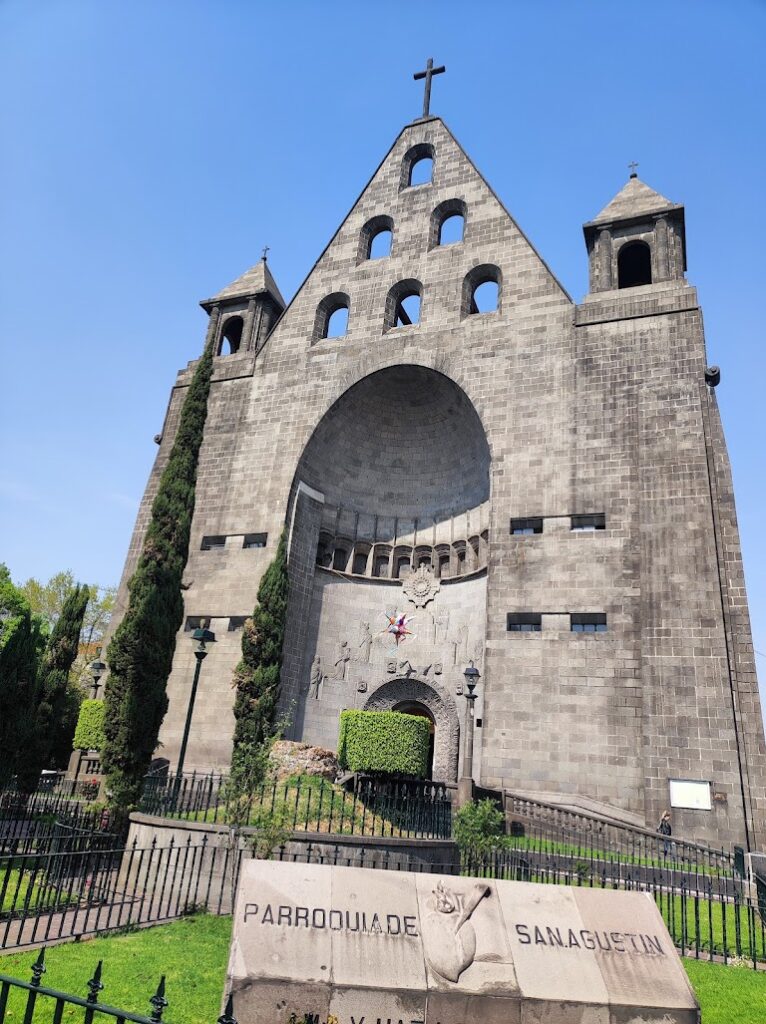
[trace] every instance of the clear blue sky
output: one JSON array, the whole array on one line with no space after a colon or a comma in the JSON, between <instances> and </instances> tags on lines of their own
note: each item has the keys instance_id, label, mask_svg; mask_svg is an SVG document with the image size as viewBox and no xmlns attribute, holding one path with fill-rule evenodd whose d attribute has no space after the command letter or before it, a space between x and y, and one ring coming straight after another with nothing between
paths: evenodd
<instances>
[{"instance_id":1,"label":"clear blue sky","mask_svg":"<svg viewBox=\"0 0 766 1024\"><path fill-rule=\"evenodd\" d=\"M0 6L0 113L4 153L0 168L0 336L3 341L0 486L1 555L17 580L70 568L87 581L117 582L174 374L202 349L206 317L197 305L256 262L265 243L280 290L290 298L403 124L419 114L422 88L411 80L430 54L449 71L434 82L433 108L449 125L575 300L587 291L587 266L581 228L625 182L627 161L636 159L642 179L687 210L688 279L698 287L705 315L709 362L723 366L719 396L733 465L756 644L766 654L764 415L765 348L763 343L764 133L766 6L758 2L494 2L260 3L231 0L131 0L5 0Z\"/></svg>"}]
</instances>

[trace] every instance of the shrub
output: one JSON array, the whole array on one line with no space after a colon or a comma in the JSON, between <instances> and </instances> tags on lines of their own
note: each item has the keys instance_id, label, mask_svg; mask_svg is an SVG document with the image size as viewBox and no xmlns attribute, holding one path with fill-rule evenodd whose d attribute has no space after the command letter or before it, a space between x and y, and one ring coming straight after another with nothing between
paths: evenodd
<instances>
[{"instance_id":1,"label":"shrub","mask_svg":"<svg viewBox=\"0 0 766 1024\"><path fill-rule=\"evenodd\" d=\"M459 809L453 819L453 834L462 854L481 852L503 845L505 841L505 817L503 812L492 799L486 798L480 801L468 803Z\"/></svg>"},{"instance_id":2,"label":"shrub","mask_svg":"<svg viewBox=\"0 0 766 1024\"><path fill-rule=\"evenodd\" d=\"M427 769L430 729L428 721L424 718L396 712L348 710L341 712L338 748L338 760L343 768L351 771L376 772L424 777Z\"/></svg>"},{"instance_id":3,"label":"shrub","mask_svg":"<svg viewBox=\"0 0 766 1024\"><path fill-rule=\"evenodd\" d=\"M104 740L104 700L87 699L82 702L75 731L73 745L74 749L101 751Z\"/></svg>"}]
</instances>

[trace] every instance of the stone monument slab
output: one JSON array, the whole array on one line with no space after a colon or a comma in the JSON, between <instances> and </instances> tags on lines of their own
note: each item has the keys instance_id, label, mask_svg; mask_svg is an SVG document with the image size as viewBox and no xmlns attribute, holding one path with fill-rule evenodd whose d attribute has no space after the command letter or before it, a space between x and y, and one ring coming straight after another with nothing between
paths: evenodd
<instances>
[{"instance_id":1,"label":"stone monument slab","mask_svg":"<svg viewBox=\"0 0 766 1024\"><path fill-rule=\"evenodd\" d=\"M344 1024L582 1024L699 1024L699 1009L677 953L654 902L648 894L450 876L253 860L243 864L228 970L228 989L233 993L235 1014L242 1024L288 1024L291 1014L323 1024L331 1015Z\"/></svg>"}]
</instances>

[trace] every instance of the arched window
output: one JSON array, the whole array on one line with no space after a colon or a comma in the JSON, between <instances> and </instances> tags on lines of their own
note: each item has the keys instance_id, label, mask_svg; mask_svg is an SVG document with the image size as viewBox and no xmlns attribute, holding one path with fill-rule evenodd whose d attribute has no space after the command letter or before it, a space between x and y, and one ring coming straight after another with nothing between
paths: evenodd
<instances>
[{"instance_id":1,"label":"arched window","mask_svg":"<svg viewBox=\"0 0 766 1024\"><path fill-rule=\"evenodd\" d=\"M366 575L370 547L357 545L354 550L352 569L352 573L356 575Z\"/></svg>"},{"instance_id":2,"label":"arched window","mask_svg":"<svg viewBox=\"0 0 766 1024\"><path fill-rule=\"evenodd\" d=\"M642 241L634 241L624 245L620 250L618 256L618 288L629 288L652 283L651 252L649 245Z\"/></svg>"},{"instance_id":3,"label":"arched window","mask_svg":"<svg viewBox=\"0 0 766 1024\"><path fill-rule=\"evenodd\" d=\"M389 567L391 555L390 548L386 547L376 546L375 551L373 565L373 576L380 578L387 578L389 574Z\"/></svg>"},{"instance_id":4,"label":"arched window","mask_svg":"<svg viewBox=\"0 0 766 1024\"><path fill-rule=\"evenodd\" d=\"M241 343L244 323L242 316L232 316L224 321L221 333L221 338L219 348L219 355L226 355L238 353ZM228 343L228 351L223 350Z\"/></svg>"},{"instance_id":5,"label":"arched window","mask_svg":"<svg viewBox=\"0 0 766 1024\"><path fill-rule=\"evenodd\" d=\"M434 147L427 143L422 143L413 147L406 153L403 161L400 187L405 188L429 183L433 181L434 158Z\"/></svg>"},{"instance_id":6,"label":"arched window","mask_svg":"<svg viewBox=\"0 0 766 1024\"><path fill-rule=\"evenodd\" d=\"M500 309L501 285L502 277L500 269L493 265L481 265L469 272L464 281L461 312L463 316L493 312Z\"/></svg>"},{"instance_id":7,"label":"arched window","mask_svg":"<svg viewBox=\"0 0 766 1024\"><path fill-rule=\"evenodd\" d=\"M463 241L467 208L465 203L459 199L450 199L440 204L436 207L431 216L429 236L429 248L457 243Z\"/></svg>"},{"instance_id":8,"label":"arched window","mask_svg":"<svg viewBox=\"0 0 766 1024\"><path fill-rule=\"evenodd\" d=\"M359 257L359 263L369 259L378 259L388 257L391 252L393 232L393 220L390 216L380 215L368 221L362 229L360 236Z\"/></svg>"},{"instance_id":9,"label":"arched window","mask_svg":"<svg viewBox=\"0 0 766 1024\"><path fill-rule=\"evenodd\" d=\"M422 285L417 281L412 279L399 282L391 289L386 300L384 330L397 327L419 324L421 309Z\"/></svg>"},{"instance_id":10,"label":"arched window","mask_svg":"<svg viewBox=\"0 0 766 1024\"><path fill-rule=\"evenodd\" d=\"M349 309L350 303L349 297L344 293L333 293L321 301L317 309L314 332L314 341L329 338L341 337L347 333Z\"/></svg>"}]
</instances>

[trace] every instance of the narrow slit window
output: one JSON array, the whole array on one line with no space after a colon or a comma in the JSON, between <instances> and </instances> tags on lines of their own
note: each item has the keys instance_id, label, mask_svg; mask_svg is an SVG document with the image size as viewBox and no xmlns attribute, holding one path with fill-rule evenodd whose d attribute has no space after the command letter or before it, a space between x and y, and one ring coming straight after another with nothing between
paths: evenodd
<instances>
[{"instance_id":1,"label":"narrow slit window","mask_svg":"<svg viewBox=\"0 0 766 1024\"><path fill-rule=\"evenodd\" d=\"M267 544L267 533L254 533L244 535L243 540L243 549L265 548Z\"/></svg>"},{"instance_id":2,"label":"narrow slit window","mask_svg":"<svg viewBox=\"0 0 766 1024\"><path fill-rule=\"evenodd\" d=\"M542 628L542 617L541 613L507 613L507 632L540 632Z\"/></svg>"},{"instance_id":3,"label":"narrow slit window","mask_svg":"<svg viewBox=\"0 0 766 1024\"><path fill-rule=\"evenodd\" d=\"M333 569L338 571L345 572L348 561L348 552L342 548L336 548L333 555Z\"/></svg>"},{"instance_id":4,"label":"narrow slit window","mask_svg":"<svg viewBox=\"0 0 766 1024\"><path fill-rule=\"evenodd\" d=\"M511 519L510 528L511 535L515 536L541 534L543 531L543 519L540 517L529 517L525 518L519 518Z\"/></svg>"},{"instance_id":5,"label":"narrow slit window","mask_svg":"<svg viewBox=\"0 0 766 1024\"><path fill-rule=\"evenodd\" d=\"M575 515L571 516L570 524L572 532L591 532L605 530L605 514L597 514Z\"/></svg>"},{"instance_id":6,"label":"narrow slit window","mask_svg":"<svg viewBox=\"0 0 766 1024\"><path fill-rule=\"evenodd\" d=\"M572 632L587 633L607 632L607 618L605 613L572 613L570 616L570 628Z\"/></svg>"},{"instance_id":7,"label":"narrow slit window","mask_svg":"<svg viewBox=\"0 0 766 1024\"><path fill-rule=\"evenodd\" d=\"M230 616L228 624L228 632L234 632L242 630L248 617L246 616Z\"/></svg>"},{"instance_id":8,"label":"narrow slit window","mask_svg":"<svg viewBox=\"0 0 766 1024\"><path fill-rule=\"evenodd\" d=\"M201 551L218 550L225 548L226 544L226 535L217 535L215 536L203 536L201 544Z\"/></svg>"},{"instance_id":9,"label":"narrow slit window","mask_svg":"<svg viewBox=\"0 0 766 1024\"><path fill-rule=\"evenodd\" d=\"M191 632L197 629L205 629L209 628L211 619L205 616L188 616L185 621L184 628L184 632Z\"/></svg>"}]
</instances>

